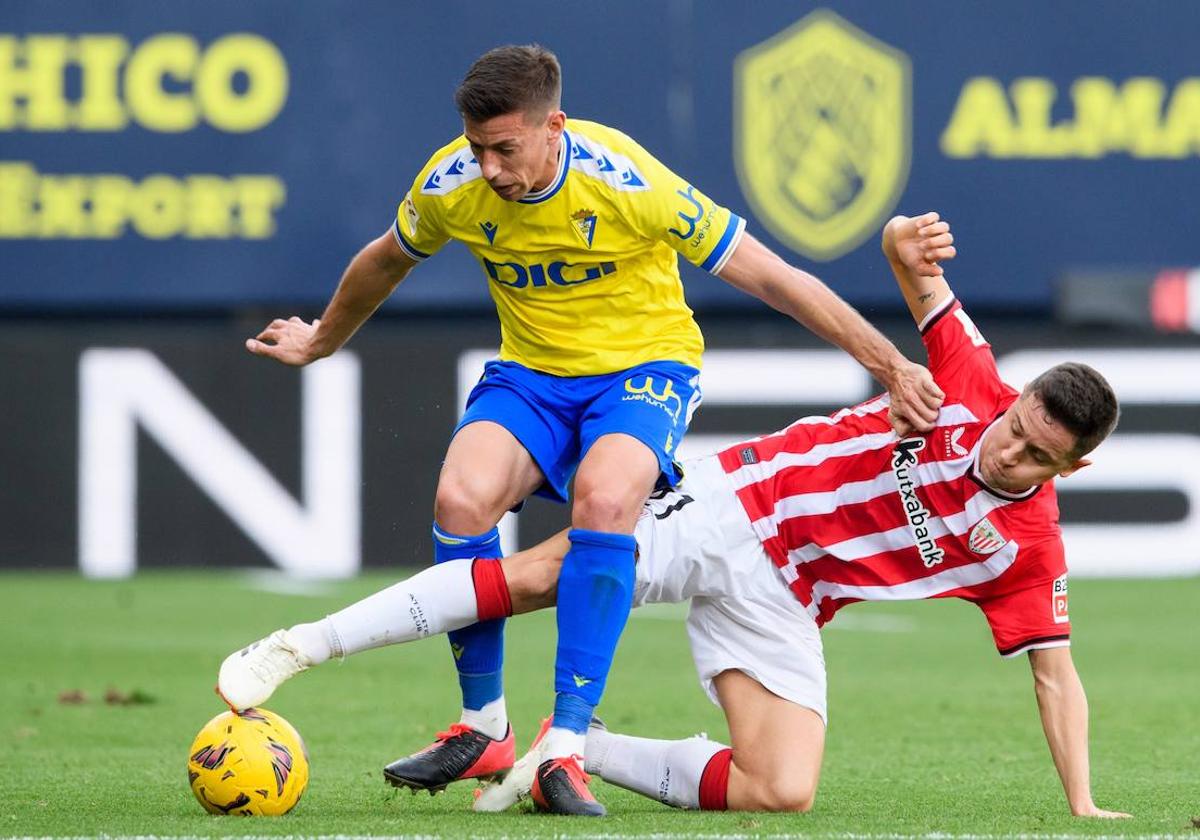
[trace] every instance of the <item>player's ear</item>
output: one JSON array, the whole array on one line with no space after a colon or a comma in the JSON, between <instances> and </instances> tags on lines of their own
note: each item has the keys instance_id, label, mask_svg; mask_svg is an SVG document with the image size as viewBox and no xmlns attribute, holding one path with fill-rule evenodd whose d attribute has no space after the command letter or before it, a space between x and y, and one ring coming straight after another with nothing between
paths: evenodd
<instances>
[{"instance_id":1,"label":"player's ear","mask_svg":"<svg viewBox=\"0 0 1200 840\"><path fill-rule=\"evenodd\" d=\"M1078 460L1063 470L1059 472L1058 476L1065 478L1073 474L1083 468L1092 464L1092 460L1083 458Z\"/></svg>"}]
</instances>

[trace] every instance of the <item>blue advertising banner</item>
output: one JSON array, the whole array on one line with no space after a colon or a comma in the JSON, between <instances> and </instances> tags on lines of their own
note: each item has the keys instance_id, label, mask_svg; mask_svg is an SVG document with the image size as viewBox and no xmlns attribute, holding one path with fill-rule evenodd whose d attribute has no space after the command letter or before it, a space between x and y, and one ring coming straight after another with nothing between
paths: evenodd
<instances>
[{"instance_id":1,"label":"blue advertising banner","mask_svg":"<svg viewBox=\"0 0 1200 840\"><path fill-rule=\"evenodd\" d=\"M707 194L747 218L753 233L860 305L890 305L894 295L875 244L878 229L891 213L937 209L953 221L963 250L954 270L956 288L980 306L1050 311L1055 277L1068 268L1195 265L1200 259L1193 196L1200 192L1200 68L1193 57L1200 7L1185 3L783 3L736 4L682 0L613 0L586 9L538 0L515 4L355 2L89 2L6 3L0 23L0 308L221 308L263 304L320 308L358 247L386 230L420 166L462 129L451 96L469 63L492 45L537 41L555 50L565 68L564 110L621 128ZM387 305L398 309L489 306L485 275L464 249L450 248L420 268ZM685 264L684 281L695 306L760 305Z\"/></svg>"},{"instance_id":2,"label":"blue advertising banner","mask_svg":"<svg viewBox=\"0 0 1200 840\"><path fill-rule=\"evenodd\" d=\"M249 358L241 346L247 327L212 318L52 318L23 324L0 318L0 393L17 395L0 415L0 568L76 568L94 577L121 577L146 566L277 567L302 576L346 577L364 567L425 566L431 558L430 520L442 460L463 405L495 348L495 334L485 318L427 316L386 319L361 332L350 347L299 371ZM1056 487L1071 576L1179 576L1200 574L1200 377L1200 336L1114 336L1113 332L980 318L1003 378L1018 387L1054 364L1069 360L1093 364L1111 383L1123 406L1119 429L1093 454L1094 464ZM701 317L709 343L701 382L705 399L677 453L685 461L871 397L878 389L857 362L780 320L772 326L757 318ZM535 544L570 525L570 508L536 497L500 525L506 553ZM914 359L924 351L910 320L881 320L881 327Z\"/></svg>"}]
</instances>

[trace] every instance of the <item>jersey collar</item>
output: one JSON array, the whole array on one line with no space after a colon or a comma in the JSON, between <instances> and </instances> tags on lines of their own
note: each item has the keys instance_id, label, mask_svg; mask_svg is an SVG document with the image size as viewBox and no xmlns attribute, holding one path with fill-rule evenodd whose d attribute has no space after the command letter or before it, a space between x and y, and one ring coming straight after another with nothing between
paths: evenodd
<instances>
[{"instance_id":1,"label":"jersey collar","mask_svg":"<svg viewBox=\"0 0 1200 840\"><path fill-rule=\"evenodd\" d=\"M533 204L544 202L554 196L561 188L565 182L569 165L571 143L567 131L564 129L561 139L561 144L559 154L559 167L555 177L551 184L538 192L532 192L517 201L518 203Z\"/></svg>"}]
</instances>

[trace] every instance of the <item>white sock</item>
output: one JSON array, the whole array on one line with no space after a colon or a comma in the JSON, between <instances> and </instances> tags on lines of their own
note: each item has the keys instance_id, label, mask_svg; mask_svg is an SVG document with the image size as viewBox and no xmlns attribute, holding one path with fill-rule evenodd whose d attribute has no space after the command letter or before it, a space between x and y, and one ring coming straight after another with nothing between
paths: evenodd
<instances>
[{"instance_id":1,"label":"white sock","mask_svg":"<svg viewBox=\"0 0 1200 840\"><path fill-rule=\"evenodd\" d=\"M672 741L625 736L594 728L587 732L586 772L598 775L608 782L678 808L698 809L700 781L704 770L714 755L724 749L724 745L701 736Z\"/></svg>"},{"instance_id":2,"label":"white sock","mask_svg":"<svg viewBox=\"0 0 1200 840\"><path fill-rule=\"evenodd\" d=\"M548 731L542 743L542 760L566 757L574 755L584 756L586 751L588 735L577 733L565 728L552 726Z\"/></svg>"},{"instance_id":3,"label":"white sock","mask_svg":"<svg viewBox=\"0 0 1200 840\"><path fill-rule=\"evenodd\" d=\"M330 650L325 658L332 656L344 657L366 650L415 640L470 625L478 620L477 602L472 573L473 558L448 561L432 566L413 576L351 605L316 623ZM303 639L312 638L312 631L303 630Z\"/></svg>"},{"instance_id":4,"label":"white sock","mask_svg":"<svg viewBox=\"0 0 1200 840\"><path fill-rule=\"evenodd\" d=\"M505 698L501 697L488 703L478 710L463 708L460 722L482 733L495 740L502 740L507 733L509 724L506 709Z\"/></svg>"}]
</instances>

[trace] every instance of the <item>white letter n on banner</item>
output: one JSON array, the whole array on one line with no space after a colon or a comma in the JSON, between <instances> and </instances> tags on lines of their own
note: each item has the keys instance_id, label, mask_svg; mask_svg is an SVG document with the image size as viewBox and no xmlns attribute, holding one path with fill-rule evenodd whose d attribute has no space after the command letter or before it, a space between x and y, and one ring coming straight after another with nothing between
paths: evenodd
<instances>
[{"instance_id":1,"label":"white letter n on banner","mask_svg":"<svg viewBox=\"0 0 1200 840\"><path fill-rule=\"evenodd\" d=\"M348 577L360 568L360 374L357 356L344 352L305 368L302 373L302 450L303 500L297 501L204 407L153 353L142 349L88 349L80 359L79 472L79 564L84 574L93 577L123 577L136 571L137 493L137 427L141 427L276 564L292 573L309 576Z\"/></svg>"}]
</instances>

